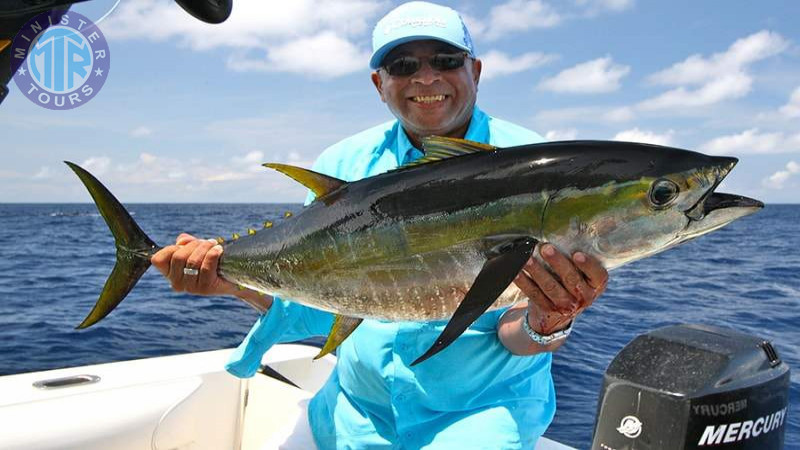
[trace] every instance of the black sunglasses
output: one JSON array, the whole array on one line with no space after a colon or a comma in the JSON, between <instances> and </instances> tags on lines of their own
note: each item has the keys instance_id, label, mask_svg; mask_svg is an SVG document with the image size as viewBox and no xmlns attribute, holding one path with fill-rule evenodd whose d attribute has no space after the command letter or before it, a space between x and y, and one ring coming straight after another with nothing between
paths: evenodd
<instances>
[{"instance_id":1,"label":"black sunglasses","mask_svg":"<svg viewBox=\"0 0 800 450\"><path fill-rule=\"evenodd\" d=\"M403 77L412 75L421 69L423 61L421 58L410 56L401 56L383 65L382 68L386 70L389 75ZM450 71L462 68L468 55L465 51L459 53L439 53L426 58L432 69L439 71Z\"/></svg>"}]
</instances>

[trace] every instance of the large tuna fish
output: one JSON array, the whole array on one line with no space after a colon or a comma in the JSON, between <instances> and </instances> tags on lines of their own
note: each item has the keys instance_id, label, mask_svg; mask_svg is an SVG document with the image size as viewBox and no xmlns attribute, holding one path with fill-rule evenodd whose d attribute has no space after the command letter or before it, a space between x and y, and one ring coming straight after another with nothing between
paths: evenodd
<instances>
[{"instance_id":1,"label":"large tuna fish","mask_svg":"<svg viewBox=\"0 0 800 450\"><path fill-rule=\"evenodd\" d=\"M524 298L512 281L539 243L550 242L567 254L579 250L598 258L608 270L644 258L711 231L763 207L760 201L713 191L738 161L734 158L709 156L680 149L633 143L594 141L553 142L502 149L458 139L430 138L424 141L425 157L400 169L354 182L346 182L297 167L275 164L265 165L285 173L312 190L318 198L294 217L271 228L225 243L218 271L225 280L337 314L323 353L331 351L366 318L400 321L450 320L441 335L415 364L445 348L487 309L503 308ZM117 241L117 262L95 306L80 328L96 323L116 307L150 265L150 257L159 249L141 230L122 206L93 176L73 163L68 163L86 185Z\"/></svg>"}]
</instances>

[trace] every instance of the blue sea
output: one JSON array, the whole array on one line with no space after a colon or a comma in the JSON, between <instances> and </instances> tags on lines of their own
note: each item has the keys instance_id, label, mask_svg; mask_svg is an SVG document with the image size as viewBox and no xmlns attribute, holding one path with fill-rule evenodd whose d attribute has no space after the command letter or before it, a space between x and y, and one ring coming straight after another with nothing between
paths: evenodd
<instances>
[{"instance_id":1,"label":"blue sea","mask_svg":"<svg viewBox=\"0 0 800 450\"><path fill-rule=\"evenodd\" d=\"M800 247L800 205L768 205L763 211L713 233L656 256L612 271L608 292L581 316L569 341L554 357L554 372L559 410L547 436L579 448L588 448L591 438L597 399L605 369L615 354L636 336L659 327L681 323L712 324L769 339L793 370L785 448L800 448ZM148 271L127 300L106 321L82 332L74 329L92 307L115 260L113 240L92 204L0 204L0 375L231 347L237 345L256 318L256 311L234 299L197 297L173 293L164 279L154 270ZM285 211L297 211L301 205L253 204L134 204L128 206L138 223L157 243L168 244L181 230L205 237L225 236L257 226L267 220L279 221Z\"/></svg>"}]
</instances>

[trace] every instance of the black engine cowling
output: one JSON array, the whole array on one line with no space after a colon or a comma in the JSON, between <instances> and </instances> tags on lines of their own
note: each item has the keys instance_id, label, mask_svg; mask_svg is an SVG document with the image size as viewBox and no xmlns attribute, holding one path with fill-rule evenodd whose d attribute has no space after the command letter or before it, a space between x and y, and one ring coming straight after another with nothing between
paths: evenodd
<instances>
[{"instance_id":1,"label":"black engine cowling","mask_svg":"<svg viewBox=\"0 0 800 450\"><path fill-rule=\"evenodd\" d=\"M788 411L789 369L768 341L722 328L696 325L679 325L662 328L637 337L618 353L607 369L599 401L592 446L593 450L657 450L685 449L746 450L783 449L786 415Z\"/></svg>"}]
</instances>

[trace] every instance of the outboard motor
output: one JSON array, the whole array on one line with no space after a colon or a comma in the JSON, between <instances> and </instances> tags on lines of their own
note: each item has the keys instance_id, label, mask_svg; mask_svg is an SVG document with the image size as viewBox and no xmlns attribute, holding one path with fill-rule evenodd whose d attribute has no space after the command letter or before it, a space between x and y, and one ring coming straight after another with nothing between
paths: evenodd
<instances>
[{"instance_id":1,"label":"outboard motor","mask_svg":"<svg viewBox=\"0 0 800 450\"><path fill-rule=\"evenodd\" d=\"M789 369L768 341L722 328L700 325L677 325L659 329L637 337L618 353L607 369L599 401L592 446L592 450L670 450L675 449L754 450L783 449L790 380Z\"/></svg>"}]
</instances>

